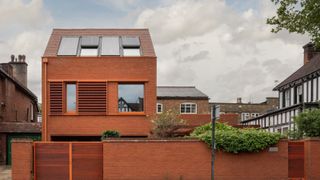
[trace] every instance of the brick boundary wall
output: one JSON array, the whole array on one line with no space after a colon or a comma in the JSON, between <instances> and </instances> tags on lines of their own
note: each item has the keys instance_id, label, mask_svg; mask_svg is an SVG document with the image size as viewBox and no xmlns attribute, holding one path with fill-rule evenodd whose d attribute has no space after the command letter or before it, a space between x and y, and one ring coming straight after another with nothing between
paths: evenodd
<instances>
[{"instance_id":1,"label":"brick boundary wall","mask_svg":"<svg viewBox=\"0 0 320 180\"><path fill-rule=\"evenodd\" d=\"M12 179L15 180L29 180L33 179L33 141L29 139L14 139L12 143Z\"/></svg>"},{"instance_id":2,"label":"brick boundary wall","mask_svg":"<svg viewBox=\"0 0 320 180\"><path fill-rule=\"evenodd\" d=\"M265 180L269 179L276 180L288 180L288 143L286 140L282 140L274 147L269 148L261 152L255 153L238 153L240 154L227 153L219 151L216 153L215 170L215 176L217 180L235 180L233 179L242 180Z\"/></svg>"},{"instance_id":3,"label":"brick boundary wall","mask_svg":"<svg viewBox=\"0 0 320 180\"><path fill-rule=\"evenodd\" d=\"M320 180L320 138L309 138L304 141L304 145L305 151L304 149L305 155L305 179L308 180Z\"/></svg>"},{"instance_id":4,"label":"brick boundary wall","mask_svg":"<svg viewBox=\"0 0 320 180\"><path fill-rule=\"evenodd\" d=\"M206 144L197 140L108 140L103 142L103 167L104 179L112 180L113 179L144 179L148 180L151 179L155 180L172 179L195 179L200 180L205 179L209 179L210 177L211 158L210 151Z\"/></svg>"}]
</instances>

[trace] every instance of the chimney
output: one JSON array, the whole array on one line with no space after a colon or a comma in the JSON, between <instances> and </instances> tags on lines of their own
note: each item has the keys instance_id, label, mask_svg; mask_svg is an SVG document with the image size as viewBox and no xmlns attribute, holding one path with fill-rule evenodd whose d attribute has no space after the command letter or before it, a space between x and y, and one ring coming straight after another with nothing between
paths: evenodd
<instances>
[{"instance_id":1,"label":"chimney","mask_svg":"<svg viewBox=\"0 0 320 180\"><path fill-rule=\"evenodd\" d=\"M241 104L242 102L242 98L240 97L237 98L237 103Z\"/></svg>"},{"instance_id":2,"label":"chimney","mask_svg":"<svg viewBox=\"0 0 320 180\"><path fill-rule=\"evenodd\" d=\"M27 87L27 66L28 66L25 60L26 58L26 56L24 55L18 55L18 58L17 58L13 55L11 55L11 61L9 63L12 67L12 76L18 81L26 87Z\"/></svg>"},{"instance_id":3,"label":"chimney","mask_svg":"<svg viewBox=\"0 0 320 180\"><path fill-rule=\"evenodd\" d=\"M317 54L319 53L319 50L316 49L313 43L309 42L309 43L304 46L303 45L304 51L304 64L305 64L309 63L312 58Z\"/></svg>"}]
</instances>

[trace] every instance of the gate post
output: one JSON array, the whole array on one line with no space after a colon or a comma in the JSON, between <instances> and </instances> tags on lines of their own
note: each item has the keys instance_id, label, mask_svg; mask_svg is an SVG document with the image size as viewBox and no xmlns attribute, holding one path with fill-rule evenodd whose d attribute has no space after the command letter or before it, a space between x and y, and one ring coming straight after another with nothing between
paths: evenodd
<instances>
[{"instance_id":1,"label":"gate post","mask_svg":"<svg viewBox=\"0 0 320 180\"><path fill-rule=\"evenodd\" d=\"M32 179L32 175L33 163L32 165L33 159L33 141L30 139L14 139L12 142L12 180L17 180L21 179L30 180Z\"/></svg>"}]
</instances>

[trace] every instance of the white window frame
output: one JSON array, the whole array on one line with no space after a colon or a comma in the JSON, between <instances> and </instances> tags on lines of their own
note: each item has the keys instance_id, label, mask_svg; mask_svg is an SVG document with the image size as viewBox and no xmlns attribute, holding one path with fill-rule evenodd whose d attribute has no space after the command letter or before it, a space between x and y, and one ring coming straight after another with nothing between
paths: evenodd
<instances>
[{"instance_id":1,"label":"white window frame","mask_svg":"<svg viewBox=\"0 0 320 180\"><path fill-rule=\"evenodd\" d=\"M157 114L161 114L163 111L163 104L161 103L157 103L156 106L156 112ZM161 109L160 107L161 111L161 112L158 111L158 107L160 104Z\"/></svg>"},{"instance_id":2,"label":"white window frame","mask_svg":"<svg viewBox=\"0 0 320 180\"><path fill-rule=\"evenodd\" d=\"M195 103L190 103L186 102L188 103L181 103L180 106L180 114L197 114L197 104ZM181 110L183 105L186 105L184 106L189 105L190 107L190 112L183 112ZM192 105L195 105L195 112L191 112L192 108L191 109ZM186 111L186 107L185 110Z\"/></svg>"}]
</instances>

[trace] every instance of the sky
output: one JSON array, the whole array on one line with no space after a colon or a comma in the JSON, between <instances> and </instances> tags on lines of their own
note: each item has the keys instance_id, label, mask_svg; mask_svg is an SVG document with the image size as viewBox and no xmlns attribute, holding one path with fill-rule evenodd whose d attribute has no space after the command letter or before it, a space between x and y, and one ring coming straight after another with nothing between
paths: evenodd
<instances>
[{"instance_id":1,"label":"sky","mask_svg":"<svg viewBox=\"0 0 320 180\"><path fill-rule=\"evenodd\" d=\"M41 58L53 28L149 28L157 57L157 85L164 85L195 86L210 97L210 101L229 102L235 102L237 97L242 97L243 101L255 103L264 101L266 97L277 96L277 93L272 91L273 87L298 69L303 63L303 51L302 46L309 42L309 38L305 35L289 34L286 30L276 34L270 32L272 27L266 24L266 19L276 14L276 7L268 0L118 0L0 0L0 63L9 62L11 54L25 54L28 65L28 86L38 97L41 103Z\"/></svg>"}]
</instances>

